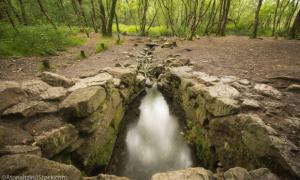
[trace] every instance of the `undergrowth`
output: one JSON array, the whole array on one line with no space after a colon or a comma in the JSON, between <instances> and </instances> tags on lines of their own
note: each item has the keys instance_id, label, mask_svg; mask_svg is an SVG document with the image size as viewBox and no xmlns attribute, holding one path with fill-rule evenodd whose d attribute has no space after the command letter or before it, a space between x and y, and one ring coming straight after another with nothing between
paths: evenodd
<instances>
[{"instance_id":1,"label":"undergrowth","mask_svg":"<svg viewBox=\"0 0 300 180\"><path fill-rule=\"evenodd\" d=\"M83 37L78 36L80 29L74 26L71 31L67 26L59 26L56 31L51 25L25 26L18 26L18 32L12 29L10 25L6 23L0 23L0 56L4 57L11 56L31 56L35 55L40 56L55 55L57 51L61 51L65 50L69 46L75 46L83 44L85 40Z\"/></svg>"}]
</instances>

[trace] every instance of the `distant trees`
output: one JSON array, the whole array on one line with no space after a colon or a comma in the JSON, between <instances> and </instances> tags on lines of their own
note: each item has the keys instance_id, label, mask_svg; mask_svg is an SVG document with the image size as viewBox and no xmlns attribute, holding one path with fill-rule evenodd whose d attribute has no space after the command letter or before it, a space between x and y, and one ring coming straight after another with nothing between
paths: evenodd
<instances>
[{"instance_id":1,"label":"distant trees","mask_svg":"<svg viewBox=\"0 0 300 180\"><path fill-rule=\"evenodd\" d=\"M289 37L293 39L297 38L296 37L296 34L299 33L300 29L300 10L299 10L295 19L292 27L289 33Z\"/></svg>"},{"instance_id":2,"label":"distant trees","mask_svg":"<svg viewBox=\"0 0 300 180\"><path fill-rule=\"evenodd\" d=\"M148 31L156 31L158 27L165 34L184 37L188 39L192 39L197 35L208 34L215 34L219 36L223 36L227 33L247 34L255 38L262 33L261 35L274 36L289 36L294 38L298 38L299 33L297 21L300 7L300 0L196 0L124 0L120 1L116 0L54 0L50 1L36 0L0 0L1 3L0 22L5 22L10 24L13 29L17 30L20 25L27 25L34 26L43 23L51 24L55 28L62 25L66 25L71 29L73 25L81 28L88 36L91 29L106 36L112 36L114 25L118 19L120 31L123 31L123 24L135 26L129 30L131 31L135 30L136 33L143 36L149 34Z\"/></svg>"}]
</instances>

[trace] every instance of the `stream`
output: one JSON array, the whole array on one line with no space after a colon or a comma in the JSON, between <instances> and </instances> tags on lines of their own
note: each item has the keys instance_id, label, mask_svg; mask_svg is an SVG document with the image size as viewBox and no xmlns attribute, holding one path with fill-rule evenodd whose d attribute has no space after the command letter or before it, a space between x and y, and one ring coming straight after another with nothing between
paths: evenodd
<instances>
[{"instance_id":1,"label":"stream","mask_svg":"<svg viewBox=\"0 0 300 180\"><path fill-rule=\"evenodd\" d=\"M183 169L193 165L193 160L191 155L191 151L180 131L180 127L177 118L170 113L169 107L164 97L158 90L155 85L151 88L146 88L146 96L143 97L139 106L139 115L136 121L129 123L123 138L124 149L116 155L121 154L127 158L119 158L115 163L119 162L123 166L119 166L117 174L128 177L131 179L150 179L153 174L165 171ZM126 155L124 155L124 150L126 149Z\"/></svg>"}]
</instances>

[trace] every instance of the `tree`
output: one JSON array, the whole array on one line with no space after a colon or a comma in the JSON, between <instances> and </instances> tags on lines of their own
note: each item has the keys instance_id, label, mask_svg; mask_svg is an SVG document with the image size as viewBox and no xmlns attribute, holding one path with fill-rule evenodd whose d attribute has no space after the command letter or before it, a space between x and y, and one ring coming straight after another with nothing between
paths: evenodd
<instances>
[{"instance_id":1,"label":"tree","mask_svg":"<svg viewBox=\"0 0 300 180\"><path fill-rule=\"evenodd\" d=\"M295 39L297 34L300 30L300 10L299 10L295 19L292 27L289 33L289 37L293 39Z\"/></svg>"},{"instance_id":2,"label":"tree","mask_svg":"<svg viewBox=\"0 0 300 180\"><path fill-rule=\"evenodd\" d=\"M23 0L18 0L20 6L22 18L24 25L28 25L28 22L25 9L24 5Z\"/></svg>"},{"instance_id":3,"label":"tree","mask_svg":"<svg viewBox=\"0 0 300 180\"><path fill-rule=\"evenodd\" d=\"M101 31L104 36L112 36L112 30L113 22L116 12L116 10L117 0L112 0L112 2L110 8L109 18L107 21L107 18L105 8L102 0L99 0L100 13L101 19Z\"/></svg>"},{"instance_id":4,"label":"tree","mask_svg":"<svg viewBox=\"0 0 300 180\"><path fill-rule=\"evenodd\" d=\"M141 35L143 36L145 35L145 31L147 22L147 16L148 4L148 0L143 0L143 12L142 19L140 27Z\"/></svg>"},{"instance_id":5,"label":"tree","mask_svg":"<svg viewBox=\"0 0 300 180\"><path fill-rule=\"evenodd\" d=\"M217 32L217 35L225 36L225 33L228 19L228 15L230 7L230 0L220 0L220 5L219 20Z\"/></svg>"},{"instance_id":6,"label":"tree","mask_svg":"<svg viewBox=\"0 0 300 180\"><path fill-rule=\"evenodd\" d=\"M259 23L259 15L263 0L258 0L258 3L257 8L255 14L254 28L252 38L257 38L257 34Z\"/></svg>"},{"instance_id":7,"label":"tree","mask_svg":"<svg viewBox=\"0 0 300 180\"><path fill-rule=\"evenodd\" d=\"M38 4L40 8L40 9L48 21L53 27L54 29L58 29L57 28L55 24L52 20L48 14L47 10L45 9L41 1L42 0L37 0Z\"/></svg>"}]
</instances>

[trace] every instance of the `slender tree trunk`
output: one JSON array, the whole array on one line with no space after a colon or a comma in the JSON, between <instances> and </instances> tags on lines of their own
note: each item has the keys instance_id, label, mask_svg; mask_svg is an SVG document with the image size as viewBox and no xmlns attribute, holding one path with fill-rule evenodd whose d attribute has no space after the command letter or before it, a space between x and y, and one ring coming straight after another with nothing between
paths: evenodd
<instances>
[{"instance_id":1,"label":"slender tree trunk","mask_svg":"<svg viewBox=\"0 0 300 180\"><path fill-rule=\"evenodd\" d=\"M140 31L141 29L141 35L144 36L145 36L145 32L147 21L147 16L148 4L148 0L144 0L143 7L143 12L141 24Z\"/></svg>"},{"instance_id":2,"label":"slender tree trunk","mask_svg":"<svg viewBox=\"0 0 300 180\"><path fill-rule=\"evenodd\" d=\"M7 6L9 6L5 3L7 2L1 1L0 2L0 11L2 12L4 11L6 16L7 16L8 19L11 25L16 32L18 32L18 30L14 21L13 18L12 18Z\"/></svg>"},{"instance_id":3,"label":"slender tree trunk","mask_svg":"<svg viewBox=\"0 0 300 180\"><path fill-rule=\"evenodd\" d=\"M113 22L115 14L116 10L115 12L116 8L117 0L112 0L111 8L110 13L108 24L107 30L107 34L108 36L112 36L112 30Z\"/></svg>"},{"instance_id":4,"label":"slender tree trunk","mask_svg":"<svg viewBox=\"0 0 300 180\"><path fill-rule=\"evenodd\" d=\"M121 38L120 39L120 34L119 23L117 14L115 12L115 17L117 29L117 36L118 34L117 44L120 44Z\"/></svg>"},{"instance_id":5,"label":"slender tree trunk","mask_svg":"<svg viewBox=\"0 0 300 180\"><path fill-rule=\"evenodd\" d=\"M300 27L300 10L299 10L295 19L292 27L289 33L289 37L293 39L295 39L297 35L298 31L299 33Z\"/></svg>"},{"instance_id":6,"label":"slender tree trunk","mask_svg":"<svg viewBox=\"0 0 300 180\"><path fill-rule=\"evenodd\" d=\"M6 0L7 3L13 13L16 17L20 24L21 22L22 24L22 20L19 14L16 9L11 2L11 0Z\"/></svg>"},{"instance_id":7,"label":"slender tree trunk","mask_svg":"<svg viewBox=\"0 0 300 180\"><path fill-rule=\"evenodd\" d=\"M79 11L83 19L85 26L88 27L89 25L88 24L84 10L82 6L82 0L78 0L79 6Z\"/></svg>"},{"instance_id":8,"label":"slender tree trunk","mask_svg":"<svg viewBox=\"0 0 300 180\"><path fill-rule=\"evenodd\" d=\"M41 1L42 0L37 0L39 6L42 12L49 22L54 28L55 29L57 29L56 25L54 23L48 14L48 13L44 7Z\"/></svg>"},{"instance_id":9,"label":"slender tree trunk","mask_svg":"<svg viewBox=\"0 0 300 180\"><path fill-rule=\"evenodd\" d=\"M210 31L209 30L210 24L213 23L212 20L215 15L216 0L214 0L213 3L211 11L209 17L205 30L205 34L209 34Z\"/></svg>"},{"instance_id":10,"label":"slender tree trunk","mask_svg":"<svg viewBox=\"0 0 300 180\"><path fill-rule=\"evenodd\" d=\"M222 11L221 17L220 15L221 19L219 19L219 27L217 33L217 35L225 36L226 26L227 26L228 16L230 8L230 2L231 4L230 0L222 0L223 2L222 6L219 8L224 10L220 10L220 14Z\"/></svg>"},{"instance_id":11,"label":"slender tree trunk","mask_svg":"<svg viewBox=\"0 0 300 180\"><path fill-rule=\"evenodd\" d=\"M278 9L280 1L281 0L277 0L275 11L273 22L273 26L272 35L273 37L275 35L276 27L276 22Z\"/></svg>"},{"instance_id":12,"label":"slender tree trunk","mask_svg":"<svg viewBox=\"0 0 300 180\"><path fill-rule=\"evenodd\" d=\"M258 0L258 4L255 14L254 28L252 38L257 38L257 34L259 23L259 15L263 0Z\"/></svg>"},{"instance_id":13,"label":"slender tree trunk","mask_svg":"<svg viewBox=\"0 0 300 180\"><path fill-rule=\"evenodd\" d=\"M101 26L102 35L107 36L107 22L105 10L102 0L98 0L98 2L100 10Z\"/></svg>"},{"instance_id":14,"label":"slender tree trunk","mask_svg":"<svg viewBox=\"0 0 300 180\"><path fill-rule=\"evenodd\" d=\"M298 7L299 2L300 0L297 0L296 4L295 1L295 0L293 2L293 6L291 11L287 18L285 27L287 28L286 31L289 32L292 20L296 11Z\"/></svg>"},{"instance_id":15,"label":"slender tree trunk","mask_svg":"<svg viewBox=\"0 0 300 180\"><path fill-rule=\"evenodd\" d=\"M60 9L61 9L63 16L64 22L64 24L65 22L71 31L71 27L70 24L67 19L64 6L63 3L63 1L61 0L59 0Z\"/></svg>"},{"instance_id":16,"label":"slender tree trunk","mask_svg":"<svg viewBox=\"0 0 300 180\"><path fill-rule=\"evenodd\" d=\"M205 1L206 0L202 0L198 16L197 20L195 24L192 28L191 34L189 38L189 40L192 40L195 35L196 31L203 16L203 12Z\"/></svg>"},{"instance_id":17,"label":"slender tree trunk","mask_svg":"<svg viewBox=\"0 0 300 180\"><path fill-rule=\"evenodd\" d=\"M95 9L94 0L89 1L91 2L92 8L92 14L91 12L92 21L95 33L98 33L98 27L96 19L96 14Z\"/></svg>"},{"instance_id":18,"label":"slender tree trunk","mask_svg":"<svg viewBox=\"0 0 300 180\"><path fill-rule=\"evenodd\" d=\"M23 0L18 0L20 6L21 12L23 23L24 25L28 25L28 21L27 18L24 4Z\"/></svg>"}]
</instances>

